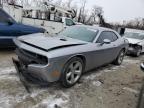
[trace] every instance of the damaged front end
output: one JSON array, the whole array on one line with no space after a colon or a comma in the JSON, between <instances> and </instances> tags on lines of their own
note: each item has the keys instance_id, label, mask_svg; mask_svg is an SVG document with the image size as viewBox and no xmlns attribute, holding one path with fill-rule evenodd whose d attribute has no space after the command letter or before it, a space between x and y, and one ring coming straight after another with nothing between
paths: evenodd
<instances>
[{"instance_id":1,"label":"damaged front end","mask_svg":"<svg viewBox=\"0 0 144 108\"><path fill-rule=\"evenodd\" d=\"M24 49L17 48L16 51L15 51L19 59L24 65L35 64L47 65L48 63L48 58L39 54L34 53Z\"/></svg>"},{"instance_id":2,"label":"damaged front end","mask_svg":"<svg viewBox=\"0 0 144 108\"><path fill-rule=\"evenodd\" d=\"M47 76L46 71L48 71L47 69L48 65L48 61L47 57L37 54L31 52L23 49L18 49L17 47L16 52L16 53L18 57L17 59L14 58L12 59L16 69L21 82L22 82L22 83L28 92L30 92L29 87L30 84L47 85L48 85L48 78L45 76Z\"/></svg>"},{"instance_id":3,"label":"damaged front end","mask_svg":"<svg viewBox=\"0 0 144 108\"><path fill-rule=\"evenodd\" d=\"M20 62L17 60L13 58L12 58L15 68L16 68L17 74L19 77L21 82L24 86L27 92L30 93L29 84L23 75L23 71L22 73L23 69L21 67Z\"/></svg>"},{"instance_id":4,"label":"damaged front end","mask_svg":"<svg viewBox=\"0 0 144 108\"><path fill-rule=\"evenodd\" d=\"M138 55L136 54L141 53L142 47L140 45L136 44L131 44L130 42L129 47L127 53L127 54L131 54Z\"/></svg>"}]
</instances>

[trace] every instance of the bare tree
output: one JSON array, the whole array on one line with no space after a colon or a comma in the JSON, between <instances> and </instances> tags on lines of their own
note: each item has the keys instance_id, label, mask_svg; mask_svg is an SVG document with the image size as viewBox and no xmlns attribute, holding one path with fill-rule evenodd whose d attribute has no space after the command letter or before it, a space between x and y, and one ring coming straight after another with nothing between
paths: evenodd
<instances>
[{"instance_id":1,"label":"bare tree","mask_svg":"<svg viewBox=\"0 0 144 108\"><path fill-rule=\"evenodd\" d=\"M68 0L67 5L68 8L70 8L72 4L73 0Z\"/></svg>"},{"instance_id":2,"label":"bare tree","mask_svg":"<svg viewBox=\"0 0 144 108\"><path fill-rule=\"evenodd\" d=\"M85 12L85 8L87 0L81 0L81 4L83 5L81 5L78 17L78 22L80 22L85 23L86 16Z\"/></svg>"},{"instance_id":3,"label":"bare tree","mask_svg":"<svg viewBox=\"0 0 144 108\"><path fill-rule=\"evenodd\" d=\"M55 5L61 6L63 1L64 0L57 0L57 2L56 0L54 4L57 4Z\"/></svg>"},{"instance_id":4,"label":"bare tree","mask_svg":"<svg viewBox=\"0 0 144 108\"><path fill-rule=\"evenodd\" d=\"M101 19L101 17L103 14L104 13L102 7L95 5L94 5L92 9L92 17L94 18L94 22L95 22L97 17L99 17L99 22Z\"/></svg>"},{"instance_id":5,"label":"bare tree","mask_svg":"<svg viewBox=\"0 0 144 108\"><path fill-rule=\"evenodd\" d=\"M129 28L140 29L144 30L144 18L136 18L134 19L129 21L125 21L125 24L121 25L121 26Z\"/></svg>"}]
</instances>

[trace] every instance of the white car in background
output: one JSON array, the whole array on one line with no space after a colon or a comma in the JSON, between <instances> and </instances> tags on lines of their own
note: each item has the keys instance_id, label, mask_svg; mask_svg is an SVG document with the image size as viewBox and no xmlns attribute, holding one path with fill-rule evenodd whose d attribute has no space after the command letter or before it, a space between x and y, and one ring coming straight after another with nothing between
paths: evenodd
<instances>
[{"instance_id":1,"label":"white car in background","mask_svg":"<svg viewBox=\"0 0 144 108\"><path fill-rule=\"evenodd\" d=\"M129 44L128 52L126 53L131 54L132 54L138 57L139 55L140 57L140 54L144 52L144 31L138 31L140 32L134 31L129 32L131 31L128 32L127 30L124 35L124 37L128 40Z\"/></svg>"}]
</instances>

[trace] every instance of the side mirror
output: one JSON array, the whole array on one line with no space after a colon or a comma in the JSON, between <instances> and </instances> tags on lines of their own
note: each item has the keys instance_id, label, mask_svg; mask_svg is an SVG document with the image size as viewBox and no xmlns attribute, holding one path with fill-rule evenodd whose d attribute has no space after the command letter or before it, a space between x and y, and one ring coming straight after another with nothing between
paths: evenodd
<instances>
[{"instance_id":1,"label":"side mirror","mask_svg":"<svg viewBox=\"0 0 144 108\"><path fill-rule=\"evenodd\" d=\"M102 43L101 44L101 45L106 44L110 44L112 42L108 39L104 39Z\"/></svg>"},{"instance_id":2,"label":"side mirror","mask_svg":"<svg viewBox=\"0 0 144 108\"><path fill-rule=\"evenodd\" d=\"M141 63L140 67L143 72L144 70L144 63Z\"/></svg>"}]
</instances>

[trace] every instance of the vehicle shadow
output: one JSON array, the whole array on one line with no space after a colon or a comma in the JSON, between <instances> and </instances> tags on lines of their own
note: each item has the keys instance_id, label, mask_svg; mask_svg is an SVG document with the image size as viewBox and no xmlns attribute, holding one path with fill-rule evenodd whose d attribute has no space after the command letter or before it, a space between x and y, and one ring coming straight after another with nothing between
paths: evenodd
<instances>
[{"instance_id":1,"label":"vehicle shadow","mask_svg":"<svg viewBox=\"0 0 144 108\"><path fill-rule=\"evenodd\" d=\"M117 65L110 64L106 64L104 65L103 65L99 67L92 69L83 73L83 76L88 76L92 74L97 73L100 71L108 68L108 69L113 67Z\"/></svg>"}]
</instances>

